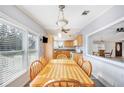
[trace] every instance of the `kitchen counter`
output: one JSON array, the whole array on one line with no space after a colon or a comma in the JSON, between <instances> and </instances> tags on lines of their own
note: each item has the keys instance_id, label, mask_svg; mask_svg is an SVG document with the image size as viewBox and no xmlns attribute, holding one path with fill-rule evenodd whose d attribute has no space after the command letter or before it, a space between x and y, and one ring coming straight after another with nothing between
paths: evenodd
<instances>
[{"instance_id":1,"label":"kitchen counter","mask_svg":"<svg viewBox=\"0 0 124 93\"><path fill-rule=\"evenodd\" d=\"M54 51L56 51L57 49L57 51L61 50L66 51L75 51L75 48L55 48Z\"/></svg>"},{"instance_id":2,"label":"kitchen counter","mask_svg":"<svg viewBox=\"0 0 124 93\"><path fill-rule=\"evenodd\" d=\"M70 53L82 54L82 52L79 53L75 51L73 51Z\"/></svg>"},{"instance_id":3,"label":"kitchen counter","mask_svg":"<svg viewBox=\"0 0 124 93\"><path fill-rule=\"evenodd\" d=\"M56 58L58 56L56 55L63 54L67 55L67 57L75 60L76 61L78 61L78 59L81 55L82 57L82 52L76 52L76 49L74 48L55 48L54 51L54 58Z\"/></svg>"},{"instance_id":4,"label":"kitchen counter","mask_svg":"<svg viewBox=\"0 0 124 93\"><path fill-rule=\"evenodd\" d=\"M70 58L70 54L72 51L76 51L73 49L54 49L54 58L58 58L56 57L60 54L64 54L65 55L69 58Z\"/></svg>"}]
</instances>

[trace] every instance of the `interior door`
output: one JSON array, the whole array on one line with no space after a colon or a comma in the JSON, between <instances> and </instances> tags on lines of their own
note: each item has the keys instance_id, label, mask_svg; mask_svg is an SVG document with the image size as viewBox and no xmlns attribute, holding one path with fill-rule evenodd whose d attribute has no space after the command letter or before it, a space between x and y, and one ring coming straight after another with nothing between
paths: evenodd
<instances>
[{"instance_id":1,"label":"interior door","mask_svg":"<svg viewBox=\"0 0 124 93\"><path fill-rule=\"evenodd\" d=\"M115 53L116 57L122 57L122 42L116 42L115 49Z\"/></svg>"}]
</instances>

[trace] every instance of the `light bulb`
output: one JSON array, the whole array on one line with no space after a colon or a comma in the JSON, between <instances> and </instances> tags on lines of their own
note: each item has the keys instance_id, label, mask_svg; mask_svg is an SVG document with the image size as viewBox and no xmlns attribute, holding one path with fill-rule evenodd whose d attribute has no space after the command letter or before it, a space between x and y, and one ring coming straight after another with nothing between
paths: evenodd
<instances>
[{"instance_id":1,"label":"light bulb","mask_svg":"<svg viewBox=\"0 0 124 93\"><path fill-rule=\"evenodd\" d=\"M60 39L62 37L61 33L59 33L58 36Z\"/></svg>"}]
</instances>

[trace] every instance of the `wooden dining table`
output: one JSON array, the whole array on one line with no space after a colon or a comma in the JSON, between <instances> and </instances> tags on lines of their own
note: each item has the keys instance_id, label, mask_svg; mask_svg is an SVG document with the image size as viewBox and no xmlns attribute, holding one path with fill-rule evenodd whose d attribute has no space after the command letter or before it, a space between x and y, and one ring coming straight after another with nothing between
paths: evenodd
<instances>
[{"instance_id":1,"label":"wooden dining table","mask_svg":"<svg viewBox=\"0 0 124 93\"><path fill-rule=\"evenodd\" d=\"M77 63L72 60L68 59L52 59L36 77L30 84L30 87L42 87L47 81L55 79L54 80L60 79L59 80L64 78L65 79L74 79L80 81L83 86L87 86L91 87L96 85L95 84L91 79L81 68L81 67L78 66Z\"/></svg>"}]
</instances>

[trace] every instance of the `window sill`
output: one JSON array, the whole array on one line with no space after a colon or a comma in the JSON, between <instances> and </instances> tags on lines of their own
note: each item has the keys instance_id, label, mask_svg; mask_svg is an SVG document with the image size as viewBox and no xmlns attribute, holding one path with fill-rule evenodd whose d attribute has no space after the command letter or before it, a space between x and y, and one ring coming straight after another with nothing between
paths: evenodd
<instances>
[{"instance_id":1,"label":"window sill","mask_svg":"<svg viewBox=\"0 0 124 93\"><path fill-rule=\"evenodd\" d=\"M103 61L109 64L123 68L124 68L124 62L118 61L117 61L110 59L102 57L89 54L85 55L88 57L89 57L99 60Z\"/></svg>"}]
</instances>

